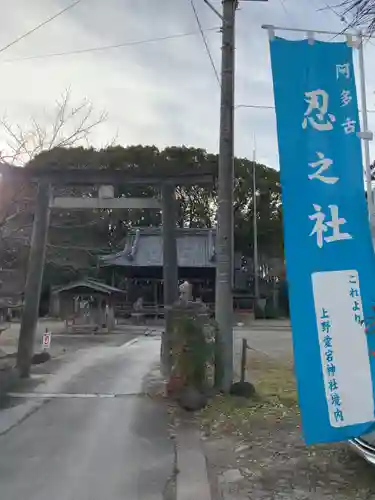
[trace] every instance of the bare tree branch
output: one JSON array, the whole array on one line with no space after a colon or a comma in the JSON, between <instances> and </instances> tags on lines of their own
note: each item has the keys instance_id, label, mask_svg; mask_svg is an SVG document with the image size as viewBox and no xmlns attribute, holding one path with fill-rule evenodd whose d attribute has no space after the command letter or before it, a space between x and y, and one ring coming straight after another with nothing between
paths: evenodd
<instances>
[{"instance_id":1,"label":"bare tree branch","mask_svg":"<svg viewBox=\"0 0 375 500\"><path fill-rule=\"evenodd\" d=\"M353 18L349 24L350 27L355 27L363 29L369 34L374 33L375 29L375 0L343 0L338 6L343 12L343 16L349 15Z\"/></svg>"},{"instance_id":2,"label":"bare tree branch","mask_svg":"<svg viewBox=\"0 0 375 500\"><path fill-rule=\"evenodd\" d=\"M91 102L86 99L77 104L73 103L71 90L67 89L56 102L52 114L46 113L41 118L31 117L28 124L24 126L11 122L7 116L0 118L0 134L3 133L5 146L4 150L0 152L0 161L22 166L28 163L44 151L49 151L55 148L65 148L88 144L90 133L107 119L106 113L102 112L97 113ZM15 265L18 269L27 258L27 249L30 240L34 197L35 195L32 186L19 184L1 179L0 187L0 268L7 268ZM76 248L77 252L93 256L89 250ZM67 247L60 250L66 255L71 252L72 248ZM54 247L52 252L57 253L58 248Z\"/></svg>"},{"instance_id":3,"label":"bare tree branch","mask_svg":"<svg viewBox=\"0 0 375 500\"><path fill-rule=\"evenodd\" d=\"M103 112L96 113L93 104L85 98L77 105L73 105L71 89L67 88L56 102L52 122L46 114L43 120L38 120L32 116L28 126L23 127L18 124L11 124L6 116L0 119L0 125L6 138L7 147L5 151L0 152L0 160L13 164L24 165L30 161L43 151L49 151L55 148L71 147L77 145L87 143L92 130L107 120L107 113Z\"/></svg>"}]
</instances>

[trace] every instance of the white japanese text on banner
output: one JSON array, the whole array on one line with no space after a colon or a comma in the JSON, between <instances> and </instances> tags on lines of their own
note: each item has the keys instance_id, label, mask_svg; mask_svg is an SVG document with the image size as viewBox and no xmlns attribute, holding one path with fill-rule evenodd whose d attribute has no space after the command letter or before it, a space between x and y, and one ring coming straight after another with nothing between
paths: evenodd
<instances>
[{"instance_id":1,"label":"white japanese text on banner","mask_svg":"<svg viewBox=\"0 0 375 500\"><path fill-rule=\"evenodd\" d=\"M375 291L375 261L370 232L364 188L360 140L356 134L360 131L352 49L345 43L316 41L311 45L307 40L293 41L275 38L270 43L275 96L283 202L285 246L296 372L304 435L307 443L340 441L362 435L374 426L374 358L369 354L375 350L374 337L365 333L365 321L371 314Z\"/></svg>"}]
</instances>

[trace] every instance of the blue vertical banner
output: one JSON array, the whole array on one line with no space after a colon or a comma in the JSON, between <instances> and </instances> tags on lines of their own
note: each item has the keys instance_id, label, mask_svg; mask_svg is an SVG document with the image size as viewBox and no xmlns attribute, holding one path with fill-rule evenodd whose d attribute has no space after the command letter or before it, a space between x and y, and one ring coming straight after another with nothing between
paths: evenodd
<instances>
[{"instance_id":1,"label":"blue vertical banner","mask_svg":"<svg viewBox=\"0 0 375 500\"><path fill-rule=\"evenodd\" d=\"M307 444L347 440L364 434L373 428L375 419L374 393L375 359L375 339L366 330L375 300L375 260L370 231L364 188L359 119L352 50L346 43L301 40L291 41L276 37L270 43L276 109L283 205L285 246L296 374L304 437Z\"/></svg>"}]
</instances>

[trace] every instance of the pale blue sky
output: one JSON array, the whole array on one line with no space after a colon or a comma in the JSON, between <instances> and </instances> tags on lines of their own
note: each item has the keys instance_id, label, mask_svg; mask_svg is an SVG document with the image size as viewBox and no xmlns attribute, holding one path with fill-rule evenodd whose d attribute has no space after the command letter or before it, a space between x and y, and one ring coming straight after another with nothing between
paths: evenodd
<instances>
[{"instance_id":1,"label":"pale blue sky","mask_svg":"<svg viewBox=\"0 0 375 500\"><path fill-rule=\"evenodd\" d=\"M109 116L108 122L96 131L92 139L96 147L105 144L118 132L118 142L125 145L139 143L161 146L186 144L205 148L212 152L218 152L219 100L219 87L199 35L95 53L25 61L5 62L16 58L147 39L197 31L197 26L189 0L83 0L79 5L15 46L0 55L0 67L2 71L0 101L0 116L6 112L12 121L24 123L30 115L41 116L43 110L51 110L54 101L66 87L70 86L77 101L87 96L98 109L107 109ZM319 10L325 7L324 0L269 0L269 2L241 2L237 18L236 104L256 104L273 105L273 99L267 34L259 27L264 23L315 29L342 29L339 18L330 10ZM258 160L278 169L274 112L270 110L243 109L236 110L235 151L237 155L251 157L254 130L257 136ZM73 2L68 0L2 0L0 47ZM207 28L219 26L219 21L201 0L194 0L203 26ZM218 70L220 65L220 34L214 31L206 33ZM375 109L375 71L368 64L368 107ZM374 60L375 46L367 45L366 60ZM370 124L375 130L375 115L370 115ZM220 0L212 1L220 9ZM5 139L0 136L0 145Z\"/></svg>"}]
</instances>

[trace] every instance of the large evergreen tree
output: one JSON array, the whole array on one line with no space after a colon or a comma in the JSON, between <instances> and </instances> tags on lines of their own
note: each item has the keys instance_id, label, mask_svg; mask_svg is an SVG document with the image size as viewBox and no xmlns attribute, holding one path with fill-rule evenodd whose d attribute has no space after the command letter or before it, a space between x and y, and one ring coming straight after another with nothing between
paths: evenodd
<instances>
[{"instance_id":1,"label":"large evergreen tree","mask_svg":"<svg viewBox=\"0 0 375 500\"><path fill-rule=\"evenodd\" d=\"M96 272L97 257L106 253L111 253L122 249L127 232L133 227L159 226L161 222L161 212L148 210L71 210L54 210L51 217L45 277L47 282L55 283ZM154 146L139 146L130 147L112 146L99 151L89 148L58 148L41 153L24 168L89 167L122 169L135 168L142 170L154 169L169 171L188 169L200 170L218 163L218 156L208 153L203 149L183 147L170 147L160 150ZM281 203L279 172L263 165L256 165L257 189L257 210L260 253L269 257L282 257L282 240ZM26 258L32 218L34 190L28 191L29 203L25 205L22 196L15 198L10 196L8 202L3 197L3 210L8 220L3 226L3 252L9 252L2 256L3 267L24 264ZM235 228L235 249L243 255L251 255L253 248L253 201L252 162L243 158L236 158L235 163L234 218ZM179 202L178 225L182 227L211 227L215 226L216 202L216 185L208 186L177 187L177 197ZM124 184L116 187L116 196L148 197L156 195L155 188L146 186L133 186ZM56 190L61 195L96 195L94 188ZM25 224L28 229L21 231L22 239L19 231ZM6 228L10 225L12 229L7 236Z\"/></svg>"}]
</instances>

